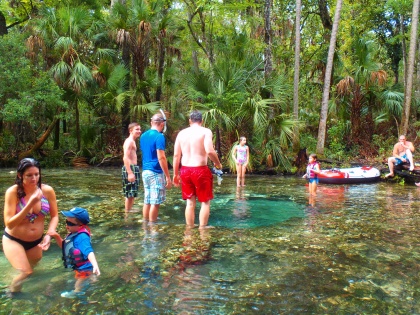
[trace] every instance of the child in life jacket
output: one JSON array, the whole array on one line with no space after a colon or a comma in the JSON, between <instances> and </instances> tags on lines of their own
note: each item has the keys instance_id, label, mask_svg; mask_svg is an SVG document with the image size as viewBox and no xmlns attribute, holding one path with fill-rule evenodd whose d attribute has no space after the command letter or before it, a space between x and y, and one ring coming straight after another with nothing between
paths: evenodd
<instances>
[{"instance_id":1,"label":"child in life jacket","mask_svg":"<svg viewBox=\"0 0 420 315\"><path fill-rule=\"evenodd\" d=\"M58 233L52 235L55 239L58 245L62 248L64 267L67 268L72 268L75 272L75 277L76 281L74 291L64 292L60 295L63 297L72 298L85 294L82 290L84 281L89 278L92 274L100 275L99 267L91 245L90 230L87 225L90 221L88 211L83 208L75 207L68 211L60 211L66 218L66 228L69 233L63 240Z\"/></svg>"},{"instance_id":2,"label":"child in life jacket","mask_svg":"<svg viewBox=\"0 0 420 315\"><path fill-rule=\"evenodd\" d=\"M318 175L320 172L320 166L318 161L317 160L317 155L315 154L310 154L309 159L309 163L307 167L307 171L305 175L303 175L303 178L307 178L309 181L309 191L310 195L316 195L317 184L319 183Z\"/></svg>"}]
</instances>

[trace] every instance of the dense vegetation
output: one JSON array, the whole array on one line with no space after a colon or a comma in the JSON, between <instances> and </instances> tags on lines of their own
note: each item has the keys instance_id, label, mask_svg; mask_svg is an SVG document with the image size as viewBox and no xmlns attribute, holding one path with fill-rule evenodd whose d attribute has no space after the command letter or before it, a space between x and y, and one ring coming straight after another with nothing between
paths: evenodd
<instances>
[{"instance_id":1,"label":"dense vegetation","mask_svg":"<svg viewBox=\"0 0 420 315\"><path fill-rule=\"evenodd\" d=\"M206 126L213 130L216 147L226 166L232 146L242 134L248 138L254 169L269 167L289 171L300 147L340 161L355 157L380 159L389 154L399 132L404 132L404 113L408 123L408 139L415 141L420 127L416 124L420 99L420 59L409 47L414 42L410 36L413 14L418 11L412 0L336 1L342 6L336 37L335 54L327 56L332 35L336 2L332 0L272 1L119 0L107 1L102 0L42 1L14 0L0 2L0 158L2 165L15 165L18 158L30 155L40 158L50 165L68 165L82 157L95 166L114 157L120 162L123 139L127 136L127 126L132 121L141 122L143 131L148 128L150 116L160 108L167 112L169 156L177 131L187 126L187 113L194 108L203 110ZM326 120L325 146L319 147L320 114L328 57L333 61ZM414 74L413 98L404 97L405 90Z\"/></svg>"}]
</instances>

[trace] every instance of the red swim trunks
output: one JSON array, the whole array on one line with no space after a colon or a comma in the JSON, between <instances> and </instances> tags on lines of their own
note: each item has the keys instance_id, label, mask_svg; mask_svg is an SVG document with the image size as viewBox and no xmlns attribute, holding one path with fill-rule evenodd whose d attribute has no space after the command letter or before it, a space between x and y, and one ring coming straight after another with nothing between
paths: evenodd
<instances>
[{"instance_id":1,"label":"red swim trunks","mask_svg":"<svg viewBox=\"0 0 420 315\"><path fill-rule=\"evenodd\" d=\"M213 177L210 169L206 166L190 167L182 166L180 173L181 180L182 184L182 196L183 200L193 198L191 197L196 196L199 202L206 202L213 199Z\"/></svg>"},{"instance_id":2,"label":"red swim trunks","mask_svg":"<svg viewBox=\"0 0 420 315\"><path fill-rule=\"evenodd\" d=\"M92 270L83 270L85 271L74 270L75 272L75 279L84 279L90 277L91 273L92 275Z\"/></svg>"}]
</instances>

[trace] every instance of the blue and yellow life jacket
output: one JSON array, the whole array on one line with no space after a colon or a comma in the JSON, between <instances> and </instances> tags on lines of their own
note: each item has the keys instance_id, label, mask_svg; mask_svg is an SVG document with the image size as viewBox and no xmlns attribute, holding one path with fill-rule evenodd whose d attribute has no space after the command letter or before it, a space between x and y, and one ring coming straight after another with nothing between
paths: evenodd
<instances>
[{"instance_id":1,"label":"blue and yellow life jacket","mask_svg":"<svg viewBox=\"0 0 420 315\"><path fill-rule=\"evenodd\" d=\"M90 237L90 231L83 226L77 233L71 233L63 240L62 247L62 252L63 256L62 258L65 268L71 268L74 270L85 264L89 262L88 258L85 260L80 250L74 247L74 241L77 236L82 233L86 233Z\"/></svg>"}]
</instances>

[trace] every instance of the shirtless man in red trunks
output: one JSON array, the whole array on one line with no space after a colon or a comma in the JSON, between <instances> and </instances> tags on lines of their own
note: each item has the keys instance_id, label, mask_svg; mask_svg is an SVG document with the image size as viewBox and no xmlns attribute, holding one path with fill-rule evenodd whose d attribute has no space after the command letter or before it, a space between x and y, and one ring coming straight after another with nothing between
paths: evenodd
<instances>
[{"instance_id":1,"label":"shirtless man in red trunks","mask_svg":"<svg viewBox=\"0 0 420 315\"><path fill-rule=\"evenodd\" d=\"M409 169L411 172L414 168L413 156L412 154L415 149L412 142L406 141L405 135L400 135L399 142L394 145L393 153L392 157L388 158L389 173L385 177L394 177L394 165L399 165L405 163L409 163L410 165Z\"/></svg>"},{"instance_id":2,"label":"shirtless man in red trunks","mask_svg":"<svg viewBox=\"0 0 420 315\"><path fill-rule=\"evenodd\" d=\"M198 111L193 111L190 116L190 127L179 132L175 142L173 162L173 182L176 187L182 184L182 199L187 200L185 212L186 224L191 227L194 226L196 199L201 202L201 206L199 218L200 228L204 228L207 226L210 213L210 202L213 197L213 177L211 172L207 165L209 157L212 161L217 169L221 169L222 165L213 146L211 130L202 126L202 114ZM180 161L182 166L180 171Z\"/></svg>"}]
</instances>

